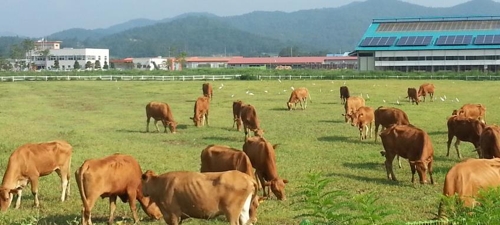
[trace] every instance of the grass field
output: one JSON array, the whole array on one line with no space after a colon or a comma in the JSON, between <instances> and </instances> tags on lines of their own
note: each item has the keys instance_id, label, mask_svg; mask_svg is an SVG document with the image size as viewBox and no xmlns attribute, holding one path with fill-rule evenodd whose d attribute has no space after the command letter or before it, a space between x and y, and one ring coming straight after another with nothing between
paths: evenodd
<instances>
[{"instance_id":1,"label":"grass field","mask_svg":"<svg viewBox=\"0 0 500 225\"><path fill-rule=\"evenodd\" d=\"M486 121L490 124L500 122L500 116L495 113L500 107L500 96L497 82L432 81L436 87L435 101L412 105L404 98L408 87L417 87L425 81L403 80L350 80L346 82L352 95L364 95L367 105L375 108L382 105L399 107L407 113L412 123L430 134L435 150L434 177L437 184L433 185L410 184L411 173L407 161L403 161L403 169L394 168L398 182L388 181L383 163L385 159L378 152L383 149L380 140L375 144L373 139L360 141L358 130L344 123L338 91L344 81L303 81L213 81L214 97L210 108L209 127L195 128L189 117L193 116L193 101L201 95L201 82L97 82L77 81L0 83L0 174L4 173L10 153L17 147L28 142L40 142L58 139L66 140L74 146L72 165L71 195L68 201L61 204L59 179L55 173L40 179L40 209L33 208L33 197L27 187L19 210L10 209L0 217L0 224L25 224L36 221L40 224L70 224L80 221L81 202L73 173L86 159L102 157L118 152L132 155L138 160L144 170L151 169L158 173L177 170L199 171L200 151L209 144L222 144L241 149L245 135L232 128L232 101L239 99L255 106L267 139L273 144L277 143L281 146L276 150L279 175L291 181L286 188L288 200L281 203L274 198L261 204L258 214L259 224L298 224L301 219L293 218L301 213L300 196L295 195L301 185L307 183L307 174L318 172L332 181L328 189L339 189L354 194L373 192L380 198L378 204L398 211L387 220L411 221L428 220L435 215L446 171L459 160L452 146L451 157L446 157L446 119L452 111L465 103L484 103L487 108ZM145 105L150 101L163 101L169 103L179 125L177 134L145 133ZM286 104L292 87L306 87L310 90L312 101L306 110L287 111ZM93 211L93 221L103 225L108 219L108 200L99 200ZM118 222L132 223L128 205L119 202L116 213ZM478 157L470 143L461 143L463 157ZM224 217L214 221L188 220L184 224L226 224ZM142 209L139 214L144 219L141 224L164 224L164 221L152 221L146 218ZM156 130L151 123L150 130ZM255 95L247 95L247 90Z\"/></svg>"}]
</instances>

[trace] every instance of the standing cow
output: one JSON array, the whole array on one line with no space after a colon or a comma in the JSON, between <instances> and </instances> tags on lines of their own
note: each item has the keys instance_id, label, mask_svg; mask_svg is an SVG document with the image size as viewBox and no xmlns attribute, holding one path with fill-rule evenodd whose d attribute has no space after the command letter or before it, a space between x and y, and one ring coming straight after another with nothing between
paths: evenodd
<instances>
[{"instance_id":1,"label":"standing cow","mask_svg":"<svg viewBox=\"0 0 500 225\"><path fill-rule=\"evenodd\" d=\"M167 133L167 125L172 133L176 133L177 122L174 120L171 108L170 107L167 103L159 102L153 102L155 101L148 103L146 106L146 111L147 121L146 132L149 132L149 127L150 119L153 118L156 129L159 133L158 121L161 121L164 127L164 132Z\"/></svg>"},{"instance_id":2,"label":"standing cow","mask_svg":"<svg viewBox=\"0 0 500 225\"><path fill-rule=\"evenodd\" d=\"M260 127L260 122L257 116L256 109L252 105L246 104L241 107L240 116L241 119L244 127L245 137L245 138L250 136L249 132L251 131L255 133L253 134L256 136L262 137L264 133L264 132Z\"/></svg>"},{"instance_id":3,"label":"standing cow","mask_svg":"<svg viewBox=\"0 0 500 225\"><path fill-rule=\"evenodd\" d=\"M307 103L308 97L310 102L312 102L310 95L310 94L307 88L301 87L303 88L298 88L294 90L291 94L289 99L287 103L287 106L289 110L295 109L296 107L297 102L299 102L301 107L301 109L305 110L307 107Z\"/></svg>"},{"instance_id":4,"label":"standing cow","mask_svg":"<svg viewBox=\"0 0 500 225\"><path fill-rule=\"evenodd\" d=\"M161 213L157 206L151 202L149 198L143 196L141 188L141 178L142 172L139 164L132 156L120 154L115 154L101 159L91 159L85 160L81 167L75 172L75 176L83 205L82 214L82 224L87 225L91 225L91 211L99 197L104 198L109 197L110 207L110 214L108 223L113 225L114 217L114 212L116 208L116 200L118 196L124 202L129 202L135 224L139 221L136 208L136 201L137 199L145 212L152 218L157 219L161 218Z\"/></svg>"},{"instance_id":5,"label":"standing cow","mask_svg":"<svg viewBox=\"0 0 500 225\"><path fill-rule=\"evenodd\" d=\"M203 149L200 157L201 159L201 167L200 172L220 172L232 170L237 170L241 172L245 173L255 179L252 165L250 160L246 154L243 151L231 148L227 146L217 145L210 145Z\"/></svg>"},{"instance_id":6,"label":"standing cow","mask_svg":"<svg viewBox=\"0 0 500 225\"><path fill-rule=\"evenodd\" d=\"M401 125L409 125L410 123L407 114L402 110L397 108L391 107L385 107L381 106L374 111L375 121L375 142L377 141L378 131L380 125L382 125L382 130L394 124Z\"/></svg>"},{"instance_id":7,"label":"standing cow","mask_svg":"<svg viewBox=\"0 0 500 225\"><path fill-rule=\"evenodd\" d=\"M70 168L72 152L72 146L68 143L64 141L54 141L43 143L30 143L22 145L13 152L9 158L6 170L0 188L0 211L6 211L11 204L13 199L13 194L17 194L17 198L15 206L17 210L20 206L22 193L22 189L29 183L31 184L31 191L34 197L34 203L35 207L39 207L38 190L38 186L39 178L51 174L55 170L61 179L61 183L62 191L60 200L64 202L70 193L70 187L69 183L70 177Z\"/></svg>"},{"instance_id":8,"label":"standing cow","mask_svg":"<svg viewBox=\"0 0 500 225\"><path fill-rule=\"evenodd\" d=\"M210 98L210 100L212 100L213 92L212 85L209 83L203 83L202 87L203 95L206 97Z\"/></svg>"},{"instance_id":9,"label":"standing cow","mask_svg":"<svg viewBox=\"0 0 500 225\"><path fill-rule=\"evenodd\" d=\"M464 104L461 108L457 110L453 110L452 116L453 115L460 115L469 118L477 119L484 123L485 123L485 118L486 108L484 105L480 104Z\"/></svg>"},{"instance_id":10,"label":"standing cow","mask_svg":"<svg viewBox=\"0 0 500 225\"><path fill-rule=\"evenodd\" d=\"M414 104L418 105L419 103L418 93L417 90L414 88L408 88L407 93L407 97L412 104L416 103Z\"/></svg>"},{"instance_id":11,"label":"standing cow","mask_svg":"<svg viewBox=\"0 0 500 225\"><path fill-rule=\"evenodd\" d=\"M349 90L347 86L341 86L340 89L340 94L341 104L345 104L347 100L350 96Z\"/></svg>"},{"instance_id":12,"label":"standing cow","mask_svg":"<svg viewBox=\"0 0 500 225\"><path fill-rule=\"evenodd\" d=\"M366 106L362 106L354 113L350 115L351 123L352 126L354 126L358 127L360 134L360 140L366 139L369 132L369 136L371 139L372 135L372 126L375 119L374 118L374 112L373 108Z\"/></svg>"},{"instance_id":13,"label":"standing cow","mask_svg":"<svg viewBox=\"0 0 500 225\"><path fill-rule=\"evenodd\" d=\"M435 88L433 84L431 83L423 83L419 88L418 93L418 97L423 96L423 101L425 102L426 95L429 94L430 98L431 96L431 101L435 100L434 99L433 97Z\"/></svg>"},{"instance_id":14,"label":"standing cow","mask_svg":"<svg viewBox=\"0 0 500 225\"><path fill-rule=\"evenodd\" d=\"M208 118L210 103L210 99L207 97L202 96L204 97L199 97L196 101L194 107L194 116L189 118L193 120L195 126L200 127L205 125L205 122L208 127L209 123Z\"/></svg>"},{"instance_id":15,"label":"standing cow","mask_svg":"<svg viewBox=\"0 0 500 225\"><path fill-rule=\"evenodd\" d=\"M397 155L409 160L410 166L412 173L412 183L414 183L414 177L416 171L422 184L427 183L426 172L429 173L431 184L435 184L432 175L432 167L434 150L430 138L428 134L422 130L411 125L394 125L381 132L380 136L385 150L380 153L386 158L385 165L388 179L397 181L393 171L392 162Z\"/></svg>"},{"instance_id":16,"label":"standing cow","mask_svg":"<svg viewBox=\"0 0 500 225\"><path fill-rule=\"evenodd\" d=\"M243 124L241 117L241 109L243 105L243 102L240 100L236 100L238 101L234 101L232 106L233 110L233 129L236 123L237 132L238 131L240 131Z\"/></svg>"},{"instance_id":17,"label":"standing cow","mask_svg":"<svg viewBox=\"0 0 500 225\"><path fill-rule=\"evenodd\" d=\"M454 137L457 137L454 145L457 153L458 158L462 158L459 149L460 142L463 141L472 143L480 156L479 148L480 144L480 138L481 134L485 128L486 125L478 120L470 118L468 118L461 116L456 115L449 117L447 123L448 131L447 152L447 156L449 156L449 152L451 143Z\"/></svg>"},{"instance_id":18,"label":"standing cow","mask_svg":"<svg viewBox=\"0 0 500 225\"><path fill-rule=\"evenodd\" d=\"M349 123L351 115L359 109L360 107L365 106L365 102L364 98L356 96L351 96L353 97L349 97L344 105L345 112L341 115L344 116L346 124L347 123Z\"/></svg>"},{"instance_id":19,"label":"standing cow","mask_svg":"<svg viewBox=\"0 0 500 225\"><path fill-rule=\"evenodd\" d=\"M488 159L495 158L500 158L500 127L496 125L492 125L487 127L483 130L483 131L480 136L480 158L484 158Z\"/></svg>"}]
</instances>

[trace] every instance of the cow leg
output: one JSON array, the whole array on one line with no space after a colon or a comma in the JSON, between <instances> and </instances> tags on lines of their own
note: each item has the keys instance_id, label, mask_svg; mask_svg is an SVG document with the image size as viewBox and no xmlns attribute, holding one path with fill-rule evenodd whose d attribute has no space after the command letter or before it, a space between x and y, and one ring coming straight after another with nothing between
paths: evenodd
<instances>
[{"instance_id":1,"label":"cow leg","mask_svg":"<svg viewBox=\"0 0 500 225\"><path fill-rule=\"evenodd\" d=\"M19 190L18 190L16 195L17 195L16 203L15 205L15 209L19 209L21 202L22 193L22 189L21 189Z\"/></svg>"},{"instance_id":2,"label":"cow leg","mask_svg":"<svg viewBox=\"0 0 500 225\"><path fill-rule=\"evenodd\" d=\"M38 178L40 177L34 176L30 178L31 188L32 193L34 197L34 203L35 207L39 207L38 190Z\"/></svg>"},{"instance_id":3,"label":"cow leg","mask_svg":"<svg viewBox=\"0 0 500 225\"><path fill-rule=\"evenodd\" d=\"M411 163L410 161L410 165L412 176L411 181L413 185L414 182L414 176L416 171L416 167L415 163Z\"/></svg>"},{"instance_id":4,"label":"cow leg","mask_svg":"<svg viewBox=\"0 0 500 225\"><path fill-rule=\"evenodd\" d=\"M431 98L431 102L435 101L434 100L433 93L429 93L429 94Z\"/></svg>"},{"instance_id":5,"label":"cow leg","mask_svg":"<svg viewBox=\"0 0 500 225\"><path fill-rule=\"evenodd\" d=\"M209 126L209 120L208 111L205 115L206 121L206 125Z\"/></svg>"},{"instance_id":6,"label":"cow leg","mask_svg":"<svg viewBox=\"0 0 500 225\"><path fill-rule=\"evenodd\" d=\"M401 156L397 155L398 167L401 168L402 168L401 161L400 162L400 157Z\"/></svg>"},{"instance_id":7,"label":"cow leg","mask_svg":"<svg viewBox=\"0 0 500 225\"><path fill-rule=\"evenodd\" d=\"M131 211L133 215L134 222L137 223L139 222L139 219L137 214L136 203L137 191L134 189L130 190L127 190L128 200Z\"/></svg>"},{"instance_id":8,"label":"cow leg","mask_svg":"<svg viewBox=\"0 0 500 225\"><path fill-rule=\"evenodd\" d=\"M433 176L432 175L433 171L432 166L433 161L431 161L429 162L427 167L430 179L431 184L434 184Z\"/></svg>"},{"instance_id":9,"label":"cow leg","mask_svg":"<svg viewBox=\"0 0 500 225\"><path fill-rule=\"evenodd\" d=\"M96 201L99 196L94 196L90 193L87 193L92 195L87 195L85 200L82 199L82 201L86 201L86 205L85 202L83 203L82 214L82 224L86 225L90 225L92 224L91 217L91 211L94 206ZM81 190L84 191L86 190Z\"/></svg>"},{"instance_id":10,"label":"cow leg","mask_svg":"<svg viewBox=\"0 0 500 225\"><path fill-rule=\"evenodd\" d=\"M305 105L304 109L308 108L307 107L307 98L305 98L304 101Z\"/></svg>"},{"instance_id":11,"label":"cow leg","mask_svg":"<svg viewBox=\"0 0 500 225\"><path fill-rule=\"evenodd\" d=\"M449 157L450 147L452 141L454 136L451 132L450 134L450 131L448 131L448 135L447 146L447 152L446 156ZM458 138L457 139L458 141Z\"/></svg>"},{"instance_id":12,"label":"cow leg","mask_svg":"<svg viewBox=\"0 0 500 225\"><path fill-rule=\"evenodd\" d=\"M146 132L149 132L149 128L150 118L152 117L148 117L147 119L146 126Z\"/></svg>"},{"instance_id":13,"label":"cow leg","mask_svg":"<svg viewBox=\"0 0 500 225\"><path fill-rule=\"evenodd\" d=\"M457 136L457 138L454 145L459 159L460 157L461 159L461 155L459 149L460 142L461 142L458 138Z\"/></svg>"},{"instance_id":14,"label":"cow leg","mask_svg":"<svg viewBox=\"0 0 500 225\"><path fill-rule=\"evenodd\" d=\"M396 156L395 154L391 153L388 151L387 150L385 154L386 158L385 165L387 174L387 178L390 180L397 181L397 180L394 174L392 164L393 161L395 156Z\"/></svg>"},{"instance_id":15,"label":"cow leg","mask_svg":"<svg viewBox=\"0 0 500 225\"><path fill-rule=\"evenodd\" d=\"M269 189L268 190L267 194L266 192L266 187L265 183L266 183L264 179L263 173L261 171L257 171L256 169L256 175L260 183L263 190L263 197L268 197L270 196Z\"/></svg>"},{"instance_id":16,"label":"cow leg","mask_svg":"<svg viewBox=\"0 0 500 225\"><path fill-rule=\"evenodd\" d=\"M67 171L66 165L63 167L65 168L57 169L56 172L59 176L61 179L61 189L62 187L61 201L65 201L66 197L69 196L69 173L65 172L64 173L61 171Z\"/></svg>"},{"instance_id":17,"label":"cow leg","mask_svg":"<svg viewBox=\"0 0 500 225\"><path fill-rule=\"evenodd\" d=\"M157 132L159 132L159 128L157 124L158 122L158 120L155 120L154 122Z\"/></svg>"},{"instance_id":18,"label":"cow leg","mask_svg":"<svg viewBox=\"0 0 500 225\"><path fill-rule=\"evenodd\" d=\"M109 197L109 209L110 213L109 217L108 224L113 224L114 220L114 214L116 207L116 202L117 196L113 195Z\"/></svg>"},{"instance_id":19,"label":"cow leg","mask_svg":"<svg viewBox=\"0 0 500 225\"><path fill-rule=\"evenodd\" d=\"M246 200L245 201L243 206L239 215L239 224L241 225L245 225L249 223L250 219L250 210L252 202L253 193L250 193Z\"/></svg>"}]
</instances>

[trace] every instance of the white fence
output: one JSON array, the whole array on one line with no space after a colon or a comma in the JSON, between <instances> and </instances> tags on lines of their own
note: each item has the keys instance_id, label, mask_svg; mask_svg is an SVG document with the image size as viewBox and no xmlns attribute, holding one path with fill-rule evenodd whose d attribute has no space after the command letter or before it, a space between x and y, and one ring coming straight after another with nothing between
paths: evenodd
<instances>
[{"instance_id":1,"label":"white fence","mask_svg":"<svg viewBox=\"0 0 500 225\"><path fill-rule=\"evenodd\" d=\"M95 75L93 76L0 76L0 82L30 81L53 81L57 80L64 81L64 80L69 81L83 81L88 80L93 81L97 80L104 81L115 81L119 80L124 81L185 81L208 80L229 80L240 79L241 75L200 75L166 76L140 75L129 76L127 75Z\"/></svg>"}]
</instances>

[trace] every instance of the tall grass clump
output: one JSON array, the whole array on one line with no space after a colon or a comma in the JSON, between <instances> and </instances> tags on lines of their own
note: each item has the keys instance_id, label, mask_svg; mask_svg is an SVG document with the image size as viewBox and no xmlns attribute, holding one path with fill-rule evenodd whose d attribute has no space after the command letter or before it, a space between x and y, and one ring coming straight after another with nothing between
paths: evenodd
<instances>
[{"instance_id":1,"label":"tall grass clump","mask_svg":"<svg viewBox=\"0 0 500 225\"><path fill-rule=\"evenodd\" d=\"M451 197L442 197L442 203L445 209L443 213L448 220L453 222L452 224L460 225L475 224L500 224L500 188L490 188L488 189L480 190L476 199L476 205L473 207L466 207L463 203L456 195Z\"/></svg>"}]
</instances>

